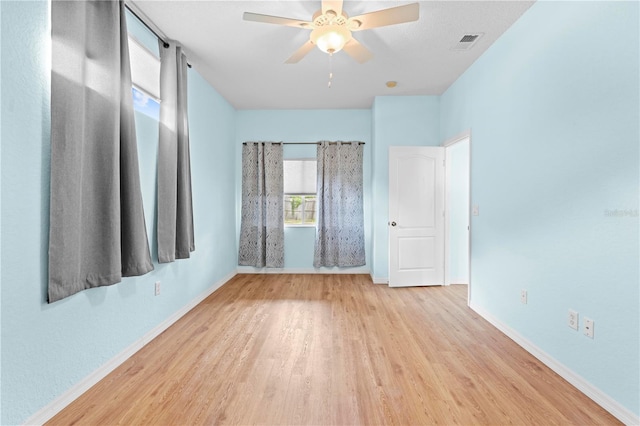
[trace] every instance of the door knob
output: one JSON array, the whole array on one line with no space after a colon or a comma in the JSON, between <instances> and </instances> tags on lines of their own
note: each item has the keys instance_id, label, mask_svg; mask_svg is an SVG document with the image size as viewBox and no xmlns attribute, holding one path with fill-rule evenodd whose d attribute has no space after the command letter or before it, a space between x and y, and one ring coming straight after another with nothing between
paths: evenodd
<instances>
[{"instance_id":1,"label":"door knob","mask_svg":"<svg viewBox=\"0 0 640 426\"><path fill-rule=\"evenodd\" d=\"M396 222L394 221L392 221L391 224L391 226L396 226Z\"/></svg>"}]
</instances>

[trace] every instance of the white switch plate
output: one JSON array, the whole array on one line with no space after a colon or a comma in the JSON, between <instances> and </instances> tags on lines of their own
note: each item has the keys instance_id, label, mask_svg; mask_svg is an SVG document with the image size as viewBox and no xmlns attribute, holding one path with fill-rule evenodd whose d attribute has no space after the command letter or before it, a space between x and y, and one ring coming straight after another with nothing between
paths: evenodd
<instances>
[{"instance_id":1,"label":"white switch plate","mask_svg":"<svg viewBox=\"0 0 640 426\"><path fill-rule=\"evenodd\" d=\"M155 296L161 295L160 294L160 281L156 281L158 282L155 282Z\"/></svg>"},{"instance_id":2,"label":"white switch plate","mask_svg":"<svg viewBox=\"0 0 640 426\"><path fill-rule=\"evenodd\" d=\"M475 216L479 216L479 205L473 205L472 208L472 215Z\"/></svg>"},{"instance_id":3,"label":"white switch plate","mask_svg":"<svg viewBox=\"0 0 640 426\"><path fill-rule=\"evenodd\" d=\"M527 304L527 290L522 289L521 292L520 296L520 300L522 304Z\"/></svg>"},{"instance_id":4,"label":"white switch plate","mask_svg":"<svg viewBox=\"0 0 640 426\"><path fill-rule=\"evenodd\" d=\"M567 319L569 327L575 330L578 330L578 312L575 311L571 309L569 309L568 315Z\"/></svg>"},{"instance_id":5,"label":"white switch plate","mask_svg":"<svg viewBox=\"0 0 640 426\"><path fill-rule=\"evenodd\" d=\"M588 318L584 317L583 328L584 335L593 339L594 337L594 321Z\"/></svg>"}]
</instances>

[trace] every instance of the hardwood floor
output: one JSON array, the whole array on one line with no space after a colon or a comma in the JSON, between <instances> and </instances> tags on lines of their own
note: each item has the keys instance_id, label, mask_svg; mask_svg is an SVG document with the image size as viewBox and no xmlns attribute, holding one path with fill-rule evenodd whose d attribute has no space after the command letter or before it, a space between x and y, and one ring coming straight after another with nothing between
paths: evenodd
<instances>
[{"instance_id":1,"label":"hardwood floor","mask_svg":"<svg viewBox=\"0 0 640 426\"><path fill-rule=\"evenodd\" d=\"M148 425L247 424L287 425L476 424L487 425L508 424L537 425L560 424L620 424L617 420L466 307L466 286L394 289L372 283L368 275L238 275L57 415L47 424L56 425L82 424L87 425L143 424Z\"/></svg>"}]
</instances>

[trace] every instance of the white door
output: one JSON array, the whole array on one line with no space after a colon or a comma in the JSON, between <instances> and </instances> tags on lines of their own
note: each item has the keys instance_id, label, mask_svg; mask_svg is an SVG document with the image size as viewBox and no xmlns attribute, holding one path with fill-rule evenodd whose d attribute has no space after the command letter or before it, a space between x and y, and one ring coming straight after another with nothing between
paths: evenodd
<instances>
[{"instance_id":1,"label":"white door","mask_svg":"<svg viewBox=\"0 0 640 426\"><path fill-rule=\"evenodd\" d=\"M444 243L445 239L444 224L444 147L389 147L389 283L391 287L435 285L444 285Z\"/></svg>"}]
</instances>

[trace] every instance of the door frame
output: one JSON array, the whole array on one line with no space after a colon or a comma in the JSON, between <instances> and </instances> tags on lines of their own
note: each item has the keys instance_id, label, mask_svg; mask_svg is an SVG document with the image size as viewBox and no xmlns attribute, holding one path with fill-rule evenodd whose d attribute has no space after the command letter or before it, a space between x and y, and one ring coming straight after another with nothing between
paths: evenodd
<instances>
[{"instance_id":1,"label":"door frame","mask_svg":"<svg viewBox=\"0 0 640 426\"><path fill-rule=\"evenodd\" d=\"M468 204L469 208L467 213L468 217L469 229L467 234L468 238L468 285L467 304L471 304L472 290L472 265L471 261L472 245L471 203L472 185L471 173L472 169L472 144L471 129L468 129L453 137L443 142L441 146L445 147L445 164L446 162L445 173L445 285L451 285L451 279L449 271L450 259L449 253L450 241L450 201L449 196L451 188L449 175L451 158L446 148L461 142L468 140L469 148L468 162L469 180L469 200Z\"/></svg>"}]
</instances>

